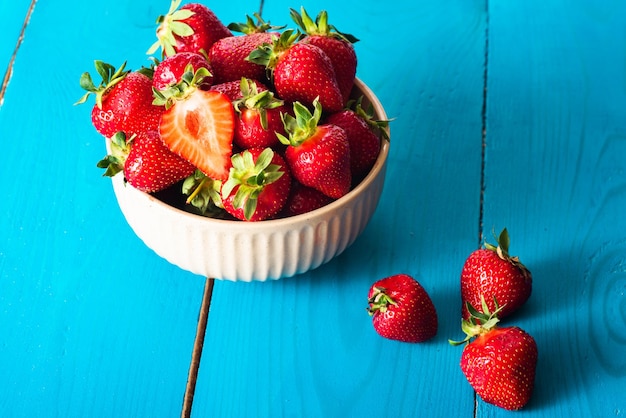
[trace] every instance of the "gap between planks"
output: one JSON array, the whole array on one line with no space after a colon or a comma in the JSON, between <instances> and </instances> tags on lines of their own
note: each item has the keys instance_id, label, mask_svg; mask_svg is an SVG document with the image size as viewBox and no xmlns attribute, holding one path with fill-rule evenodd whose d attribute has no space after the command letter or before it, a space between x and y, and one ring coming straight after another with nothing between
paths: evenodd
<instances>
[{"instance_id":1,"label":"gap between planks","mask_svg":"<svg viewBox=\"0 0 626 418\"><path fill-rule=\"evenodd\" d=\"M489 0L485 0L485 23L484 40L483 83L483 91L481 115L481 160L480 185L478 231L478 247L482 247L482 242L484 235L484 197L486 185L485 180L486 153L487 137L487 116L488 94L489 40ZM478 394L473 390L474 404L473 417L476 418L478 413Z\"/></svg>"},{"instance_id":2,"label":"gap between planks","mask_svg":"<svg viewBox=\"0 0 626 418\"><path fill-rule=\"evenodd\" d=\"M183 400L183 404L181 414L181 418L190 418L191 412L201 358L208 319L209 310L211 301L214 284L214 279L208 277L205 282L204 290L199 313L198 321L188 374L188 377Z\"/></svg>"},{"instance_id":3,"label":"gap between planks","mask_svg":"<svg viewBox=\"0 0 626 418\"><path fill-rule=\"evenodd\" d=\"M16 45L5 72L0 89L0 107L2 106L4 99L5 92L8 86L11 77L13 72L13 67L16 56L20 46L23 40L26 28L30 19L30 17L37 1L38 0L32 0L24 20Z\"/></svg>"}]
</instances>

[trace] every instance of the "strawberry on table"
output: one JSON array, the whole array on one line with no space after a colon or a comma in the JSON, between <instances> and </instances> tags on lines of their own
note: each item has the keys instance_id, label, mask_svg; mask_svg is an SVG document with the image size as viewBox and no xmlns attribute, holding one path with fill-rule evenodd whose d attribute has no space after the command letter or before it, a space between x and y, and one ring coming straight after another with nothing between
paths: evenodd
<instances>
[{"instance_id":1,"label":"strawberry on table","mask_svg":"<svg viewBox=\"0 0 626 418\"><path fill-rule=\"evenodd\" d=\"M272 218L281 211L287 199L291 183L291 177L284 159L270 148L251 148L233 156L231 169L228 180L222 185L222 202L225 210L239 219L249 221L258 221Z\"/></svg>"},{"instance_id":2,"label":"strawberry on table","mask_svg":"<svg viewBox=\"0 0 626 418\"><path fill-rule=\"evenodd\" d=\"M292 30L285 30L271 45L267 44L263 45L251 52L248 59L253 62L264 66L270 70L277 95L282 99L288 102L294 102L298 101L310 106L317 97L327 113L342 110L344 102L331 60L323 50L315 45L297 42L301 34Z\"/></svg>"},{"instance_id":3,"label":"strawberry on table","mask_svg":"<svg viewBox=\"0 0 626 418\"><path fill-rule=\"evenodd\" d=\"M146 53L152 55L161 47L163 56L170 56L180 52L190 52L207 54L214 42L222 38L232 36L232 33L207 6L199 3L189 3L179 8L182 0L173 0L167 14L160 16L157 20L158 27L156 32L157 40Z\"/></svg>"},{"instance_id":4,"label":"strawberry on table","mask_svg":"<svg viewBox=\"0 0 626 418\"><path fill-rule=\"evenodd\" d=\"M502 306L498 316L502 318L508 316L520 308L529 299L532 289L532 276L530 272L520 261L518 257L510 256L508 252L510 239L505 227L497 238L497 245L486 243L484 248L473 251L465 262L461 274L462 317L467 320L470 316L467 307L467 302L476 307L482 306L480 297L484 297L491 311L495 310L494 298Z\"/></svg>"},{"instance_id":5,"label":"strawberry on table","mask_svg":"<svg viewBox=\"0 0 626 418\"><path fill-rule=\"evenodd\" d=\"M332 62L338 84L343 96L344 103L347 103L353 86L357 68L357 58L353 44L359 40L352 35L339 32L333 25L329 25L327 12L323 10L317 16L314 22L302 6L300 14L295 9L290 9L291 16L294 21L306 35L300 42L312 44L319 47L326 53Z\"/></svg>"},{"instance_id":6,"label":"strawberry on table","mask_svg":"<svg viewBox=\"0 0 626 418\"><path fill-rule=\"evenodd\" d=\"M454 345L466 344L463 350L460 366L469 383L480 397L486 402L508 410L517 410L525 406L529 401L533 392L538 354L537 346L533 337L525 331L518 327L497 327L499 307L492 313L483 298L481 303L482 313L468 303L466 308L470 314L470 319L462 321L462 327L467 337L462 341L449 341Z\"/></svg>"},{"instance_id":7,"label":"strawberry on table","mask_svg":"<svg viewBox=\"0 0 626 418\"><path fill-rule=\"evenodd\" d=\"M188 71L194 72L201 68L205 68L209 73L198 87L206 91L213 84L213 78L210 65L207 59L201 54L190 52L181 52L167 57L162 61L158 63L154 69L153 76L153 87L157 90L164 90L180 82L184 73Z\"/></svg>"},{"instance_id":8,"label":"strawberry on table","mask_svg":"<svg viewBox=\"0 0 626 418\"><path fill-rule=\"evenodd\" d=\"M290 114L283 114L283 119L288 137L278 134L279 140L286 145L285 157L295 179L305 186L315 188L333 199L337 199L349 192L351 186L350 151L346 132L338 126L329 124L319 124L322 113L322 105L316 98L313 103L315 113L311 114L307 107L298 102L294 103L293 110L295 117Z\"/></svg>"},{"instance_id":9,"label":"strawberry on table","mask_svg":"<svg viewBox=\"0 0 626 418\"><path fill-rule=\"evenodd\" d=\"M236 112L236 124L234 138L234 144L243 149L255 147L274 147L280 145L277 134L285 135L285 128L282 119L282 113L288 113L283 101L275 98L273 92L266 90L259 91L255 81L242 78L240 83L242 98L233 102Z\"/></svg>"},{"instance_id":10,"label":"strawberry on table","mask_svg":"<svg viewBox=\"0 0 626 418\"><path fill-rule=\"evenodd\" d=\"M432 338L436 335L438 328L438 320L436 310L428 294L418 281L406 274L396 274L375 282L370 288L368 296L368 312L373 318L373 325L378 334L389 339L405 342L423 342Z\"/></svg>"},{"instance_id":11,"label":"strawberry on table","mask_svg":"<svg viewBox=\"0 0 626 418\"><path fill-rule=\"evenodd\" d=\"M113 66L100 60L95 60L95 67L102 80L98 86L95 85L91 76L88 72L83 73L80 79L80 86L87 91L75 104L84 104L92 93L95 97L95 104L92 110L92 122L96 130L105 137L111 137L122 130L127 136L138 135L144 132L155 129L158 125L163 109L158 106L154 106L152 102L152 80L141 71L131 71L125 69L126 62L117 69Z\"/></svg>"},{"instance_id":12,"label":"strawberry on table","mask_svg":"<svg viewBox=\"0 0 626 418\"><path fill-rule=\"evenodd\" d=\"M159 130L162 139L169 149L190 162L208 176L216 180L227 180L231 162L232 147L234 131L234 110L230 99L222 93L211 90L207 91L197 88L207 74L206 69L201 68L194 73L189 72L182 76L182 81L174 88L170 88L163 92L155 92L155 102L164 104L166 109L161 118Z\"/></svg>"},{"instance_id":13,"label":"strawberry on table","mask_svg":"<svg viewBox=\"0 0 626 418\"><path fill-rule=\"evenodd\" d=\"M354 109L347 108L341 111L330 114L325 119L325 123L333 124L339 126L345 130L347 135L350 146L350 161L353 183L359 182L367 175L373 166L380 152L381 146L381 137L388 138L386 127L389 121L378 121L374 120L372 114L367 112L363 109L361 103L363 98L359 98L355 103Z\"/></svg>"}]
</instances>

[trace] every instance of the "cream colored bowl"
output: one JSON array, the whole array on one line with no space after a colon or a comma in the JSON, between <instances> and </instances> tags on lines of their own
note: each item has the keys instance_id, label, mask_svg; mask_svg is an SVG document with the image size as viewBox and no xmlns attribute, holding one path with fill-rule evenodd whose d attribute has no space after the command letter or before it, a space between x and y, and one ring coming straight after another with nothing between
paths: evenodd
<instances>
[{"instance_id":1,"label":"cream colored bowl","mask_svg":"<svg viewBox=\"0 0 626 418\"><path fill-rule=\"evenodd\" d=\"M160 256L183 269L199 275L218 279L247 281L285 278L311 270L329 261L341 253L356 240L368 223L376 208L383 189L389 145L388 140L383 140L380 154L371 171L364 180L346 195L326 206L308 213L287 218L256 222L233 221L207 218L180 210L146 193L137 190L123 181L121 173L112 178L113 188L120 207L128 223L139 238ZM377 119L387 120L384 109L372 91L359 80L355 81L355 94L363 93L365 106L368 100L374 107Z\"/></svg>"}]
</instances>

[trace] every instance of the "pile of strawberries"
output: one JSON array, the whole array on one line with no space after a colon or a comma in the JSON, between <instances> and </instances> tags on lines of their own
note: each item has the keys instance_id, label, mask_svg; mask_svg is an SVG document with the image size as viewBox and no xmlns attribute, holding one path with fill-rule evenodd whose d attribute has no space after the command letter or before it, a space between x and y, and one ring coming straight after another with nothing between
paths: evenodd
<instances>
[{"instance_id":1,"label":"pile of strawberries","mask_svg":"<svg viewBox=\"0 0 626 418\"><path fill-rule=\"evenodd\" d=\"M508 317L526 303L532 291L532 275L519 259L508 254L509 238L506 227L497 238L497 245L488 244L470 254L466 260L461 273L462 327L467 337L461 341L448 341L453 345L465 344L461 358L460 366L469 383L484 401L508 410L517 410L526 405L530 399L533 391L538 353L536 342L532 336L517 326L497 327L501 318ZM407 342L422 342L435 337L438 327L438 319L434 304L425 289L413 278L405 274L397 274L378 281L371 286L368 295L368 311L372 317L375 330L385 338Z\"/></svg>"},{"instance_id":2,"label":"pile of strawberries","mask_svg":"<svg viewBox=\"0 0 626 418\"><path fill-rule=\"evenodd\" d=\"M154 193L176 186L186 197L186 204L203 214L252 221L291 216L313 210L345 195L368 174L379 154L382 138L386 136L387 121L374 120L371 108L364 109L361 97L352 97L358 59L352 44L358 40L328 24L327 13L322 10L314 21L304 10L289 12L298 29L272 26L255 13L256 21L248 15L246 22L224 25L210 9L198 2L180 6L181 0L173 0L168 14L158 17L157 42L147 51L154 63L150 67L132 71L96 60L96 70L103 80L97 86L88 72L82 75L80 85L88 92L76 103L84 103L92 93L96 101L91 116L95 129L110 140L110 154L97 164L110 176L122 172L127 183L144 192Z\"/></svg>"}]
</instances>

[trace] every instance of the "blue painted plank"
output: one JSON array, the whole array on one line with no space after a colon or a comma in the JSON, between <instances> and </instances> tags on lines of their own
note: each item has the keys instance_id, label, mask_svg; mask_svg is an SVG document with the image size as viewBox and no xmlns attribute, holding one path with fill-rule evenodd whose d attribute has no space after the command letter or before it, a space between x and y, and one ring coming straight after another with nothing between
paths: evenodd
<instances>
[{"instance_id":1,"label":"blue painted plank","mask_svg":"<svg viewBox=\"0 0 626 418\"><path fill-rule=\"evenodd\" d=\"M14 74L0 110L0 137L3 143L3 162L0 166L0 232L0 368L4 375L0 403L3 416L19 417L26 416L179 416L181 408L204 279L181 271L156 256L139 241L125 223L115 201L110 183L94 165L105 153L104 142L89 123L90 106L72 106L82 94L77 81L84 70L92 70L93 59L99 58L118 63L132 55L134 67L140 64L154 34L149 3L111 1L96 8L85 2L77 2L70 9L53 2L39 1L15 61ZM53 24L62 21L74 24Z\"/></svg>"},{"instance_id":2,"label":"blue painted plank","mask_svg":"<svg viewBox=\"0 0 626 418\"><path fill-rule=\"evenodd\" d=\"M485 181L485 233L508 225L511 236L512 253L519 255L534 274L534 290L527 306L507 323L519 325L535 336L540 351L535 395L529 404L525 416L608 417L626 413L626 318L624 314L626 282L626 221L623 214L626 206L626 175L623 168L626 151L626 107L624 29L626 25L626 5L622 2L550 1L490 2L488 114ZM477 416L506 416L504 412L480 403Z\"/></svg>"},{"instance_id":3,"label":"blue painted plank","mask_svg":"<svg viewBox=\"0 0 626 418\"><path fill-rule=\"evenodd\" d=\"M477 245L480 187L483 75L486 13L483 2L451 1L441 2L405 1L386 9L374 2L303 2L312 15L325 8L335 26L362 39L357 45L360 65L358 75L373 87L393 121L389 168L382 200L369 226L355 244L337 259L309 273L276 282L247 284L216 282L192 415L196 418L215 416L300 416L323 417L366 416L377 410L388 416L455 416L473 417L474 398L459 369L460 348L450 346L446 340L460 336L460 310L458 276L466 254L462 250ZM375 280L401 271L414 275L430 293L439 312L440 328L437 338L425 344L408 344L384 340L376 334L365 311L368 288ZM288 8L300 5L281 1L264 2L263 16L274 24L289 23Z\"/></svg>"}]
</instances>

